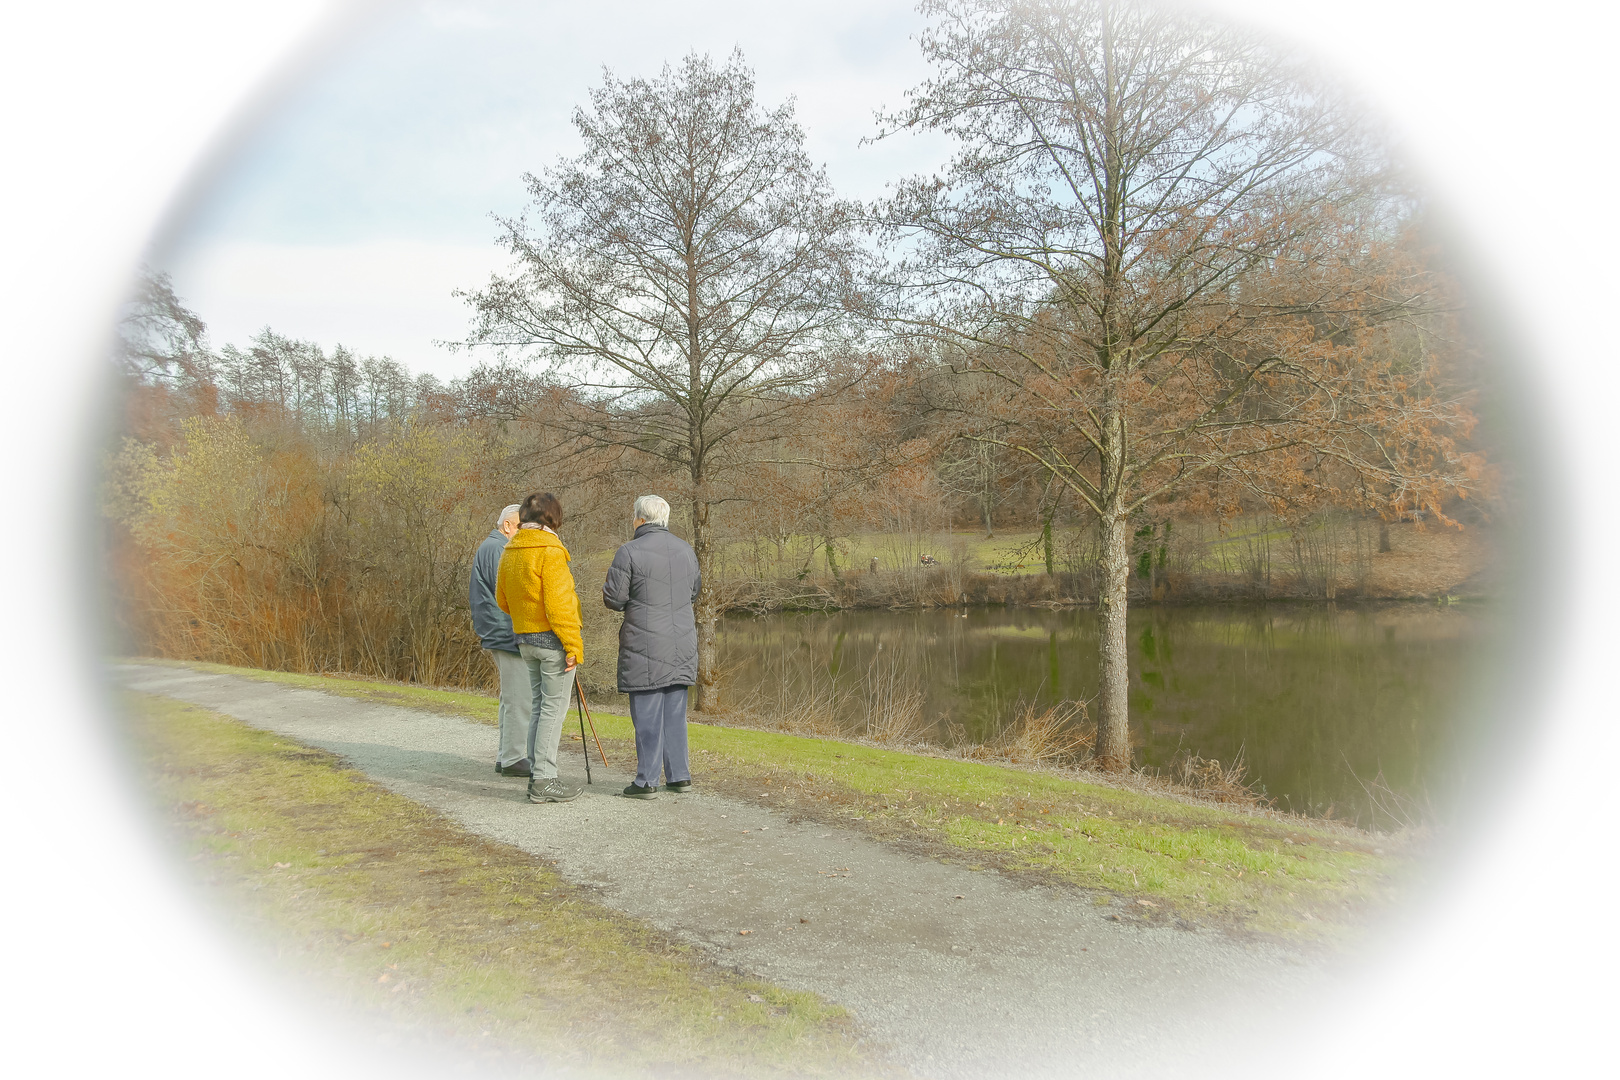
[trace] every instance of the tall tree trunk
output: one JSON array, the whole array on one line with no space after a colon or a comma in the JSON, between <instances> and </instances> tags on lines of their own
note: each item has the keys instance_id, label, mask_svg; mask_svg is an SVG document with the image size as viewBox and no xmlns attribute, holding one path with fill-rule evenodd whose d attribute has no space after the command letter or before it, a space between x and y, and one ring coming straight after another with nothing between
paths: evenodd
<instances>
[{"instance_id":1,"label":"tall tree trunk","mask_svg":"<svg viewBox=\"0 0 1620 1080\"><path fill-rule=\"evenodd\" d=\"M719 707L719 688L716 676L717 666L716 627L718 613L715 601L713 554L709 530L709 506L701 492L693 497L692 516L692 542L702 580L699 594L694 606L698 643L698 664L697 683L691 690L693 711L713 711Z\"/></svg>"},{"instance_id":2,"label":"tall tree trunk","mask_svg":"<svg viewBox=\"0 0 1620 1080\"><path fill-rule=\"evenodd\" d=\"M692 488L692 541L701 577L700 590L693 607L698 641L697 684L690 690L694 712L717 710L720 701L717 674L715 579L709 528L710 507L706 487L705 391L703 379L704 346L700 328L702 300L698 285L698 254L689 222L683 235L684 245L688 379L687 392L687 447Z\"/></svg>"},{"instance_id":3,"label":"tall tree trunk","mask_svg":"<svg viewBox=\"0 0 1620 1080\"><path fill-rule=\"evenodd\" d=\"M995 480L993 453L988 446L982 443L977 443L974 448L978 460L979 490L982 523L987 540L994 537L993 514L995 494L994 486Z\"/></svg>"},{"instance_id":4,"label":"tall tree trunk","mask_svg":"<svg viewBox=\"0 0 1620 1080\"><path fill-rule=\"evenodd\" d=\"M1099 647L1101 682L1098 700L1099 710L1095 752L1097 763L1104 771L1119 772L1128 769L1131 756L1128 731L1128 673L1127 626L1130 527L1125 515L1119 512L1116 504L1103 514L1099 523L1102 571L1099 605L1100 630Z\"/></svg>"},{"instance_id":5,"label":"tall tree trunk","mask_svg":"<svg viewBox=\"0 0 1620 1080\"><path fill-rule=\"evenodd\" d=\"M1045 574L1050 579L1054 574L1053 518L1055 514L1055 505L1046 515L1043 523L1042 540Z\"/></svg>"},{"instance_id":6,"label":"tall tree trunk","mask_svg":"<svg viewBox=\"0 0 1620 1080\"><path fill-rule=\"evenodd\" d=\"M1103 372L1103 400L1099 424L1099 493L1102 579L1099 595L1099 652L1101 681L1095 754L1098 765L1107 772L1124 772L1130 765L1128 690L1127 617L1130 531L1125 508L1127 441L1122 385L1129 363L1129 337L1121 323L1125 231L1125 168L1122 157L1120 92L1113 36L1114 10L1105 6L1102 19L1106 145L1103 149L1104 199L1102 283L1103 307L1101 312L1104 340L1099 358Z\"/></svg>"},{"instance_id":7,"label":"tall tree trunk","mask_svg":"<svg viewBox=\"0 0 1620 1080\"><path fill-rule=\"evenodd\" d=\"M1050 579L1054 574L1054 555L1053 526L1059 500L1052 493L1054 474L1048 469L1046 485L1042 494L1042 546L1045 574Z\"/></svg>"},{"instance_id":8,"label":"tall tree trunk","mask_svg":"<svg viewBox=\"0 0 1620 1080\"><path fill-rule=\"evenodd\" d=\"M834 539L831 533L831 517L830 512L832 496L827 472L824 468L821 475L822 493L820 507L819 520L821 528L822 545L828 572L840 586L843 581L836 557Z\"/></svg>"}]
</instances>

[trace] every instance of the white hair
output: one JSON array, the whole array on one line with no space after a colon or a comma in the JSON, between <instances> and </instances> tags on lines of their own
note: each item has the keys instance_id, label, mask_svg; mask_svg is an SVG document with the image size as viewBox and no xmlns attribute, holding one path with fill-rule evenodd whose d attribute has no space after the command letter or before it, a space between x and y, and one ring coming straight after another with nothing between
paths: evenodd
<instances>
[{"instance_id":1,"label":"white hair","mask_svg":"<svg viewBox=\"0 0 1620 1080\"><path fill-rule=\"evenodd\" d=\"M637 498L634 505L633 517L642 520L647 523L662 526L667 528L670 512L669 504L662 498L656 495L645 495Z\"/></svg>"},{"instance_id":2,"label":"white hair","mask_svg":"<svg viewBox=\"0 0 1620 1080\"><path fill-rule=\"evenodd\" d=\"M498 529L502 523L510 517L518 517L521 508L521 504L513 504L507 506L498 514L495 526Z\"/></svg>"}]
</instances>

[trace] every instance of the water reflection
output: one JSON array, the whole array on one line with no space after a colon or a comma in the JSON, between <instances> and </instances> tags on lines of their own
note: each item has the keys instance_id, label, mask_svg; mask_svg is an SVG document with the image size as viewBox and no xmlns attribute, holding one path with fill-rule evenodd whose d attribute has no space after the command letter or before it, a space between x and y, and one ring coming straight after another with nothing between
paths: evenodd
<instances>
[{"instance_id":1,"label":"water reflection","mask_svg":"<svg viewBox=\"0 0 1620 1080\"><path fill-rule=\"evenodd\" d=\"M1140 764L1164 767L1182 750L1227 762L1242 749L1253 777L1285 809L1369 820L1372 804L1363 783L1380 776L1397 797L1417 801L1455 791L1473 751L1486 740L1484 705L1500 685L1500 664L1492 662L1502 637L1500 617L1488 608L1395 604L1363 607L1296 605L1137 608L1130 616L1132 734ZM1093 698L1097 691L1097 616L1093 610L990 609L969 610L871 611L727 618L720 627L721 660L736 691L780 698L783 682L802 689L814 678L847 684L883 661L913 675L925 693L925 714L941 741L952 737L989 742L1022 704Z\"/></svg>"}]
</instances>

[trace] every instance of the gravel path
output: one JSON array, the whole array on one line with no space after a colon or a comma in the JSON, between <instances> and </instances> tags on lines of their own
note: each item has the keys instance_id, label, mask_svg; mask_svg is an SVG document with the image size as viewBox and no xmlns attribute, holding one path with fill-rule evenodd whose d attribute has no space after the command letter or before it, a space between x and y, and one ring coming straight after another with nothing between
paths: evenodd
<instances>
[{"instance_id":1,"label":"gravel path","mask_svg":"<svg viewBox=\"0 0 1620 1080\"><path fill-rule=\"evenodd\" d=\"M849 1008L868 1035L922 1077L1150 1075L1202 1071L1279 1027L1301 1000L1329 990L1327 972L1279 947L1237 941L1215 932L1143 926L1107 918L1119 902L1075 889L1033 886L902 852L833 826L791 823L785 815L702 789L645 801L617 797L631 777L623 762L594 770L596 783L572 804L530 805L523 781L494 775L494 728L464 719L235 677L153 665L125 664L112 669L123 687L186 701L336 753L388 788L431 807L473 831L555 861L565 877L594 889L600 901L704 948L721 963L788 987L812 990ZM584 781L577 744L565 740L564 776Z\"/></svg>"}]
</instances>

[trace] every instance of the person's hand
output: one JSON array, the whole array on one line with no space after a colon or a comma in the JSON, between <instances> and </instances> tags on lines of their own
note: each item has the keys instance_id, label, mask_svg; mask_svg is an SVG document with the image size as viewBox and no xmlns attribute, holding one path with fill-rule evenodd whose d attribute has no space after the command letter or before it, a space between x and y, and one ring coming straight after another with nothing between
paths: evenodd
<instances>
[{"instance_id":1,"label":"person's hand","mask_svg":"<svg viewBox=\"0 0 1620 1080\"><path fill-rule=\"evenodd\" d=\"M571 655L566 656L565 672L574 670L579 664L579 660Z\"/></svg>"}]
</instances>

